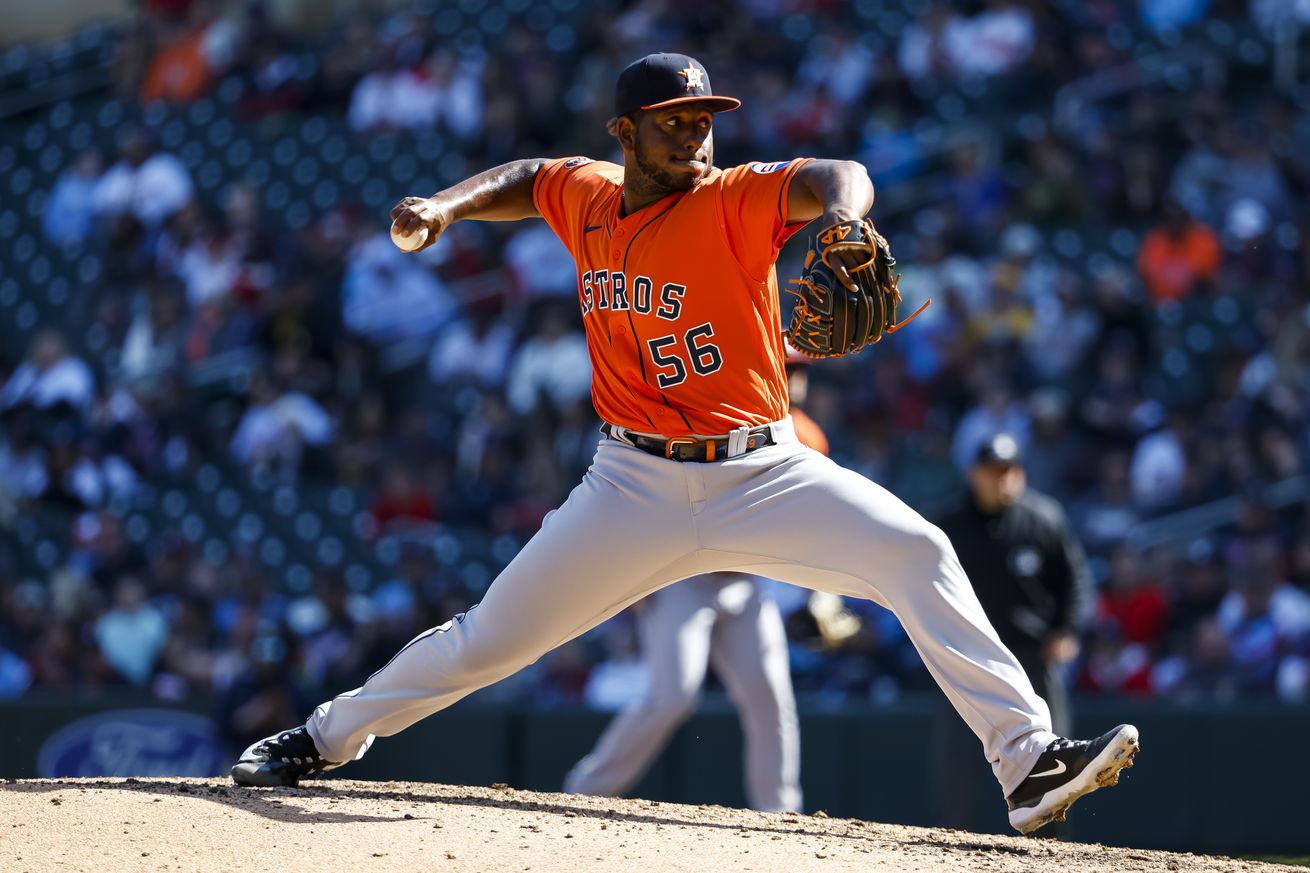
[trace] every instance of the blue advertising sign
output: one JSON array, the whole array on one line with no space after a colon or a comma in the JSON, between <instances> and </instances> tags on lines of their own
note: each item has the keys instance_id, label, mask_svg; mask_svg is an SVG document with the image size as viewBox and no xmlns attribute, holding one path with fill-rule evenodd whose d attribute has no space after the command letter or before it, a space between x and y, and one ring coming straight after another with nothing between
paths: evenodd
<instances>
[{"instance_id":1,"label":"blue advertising sign","mask_svg":"<svg viewBox=\"0 0 1310 873\"><path fill-rule=\"evenodd\" d=\"M38 756L38 777L45 778L119 776L178 776L205 777L218 775L225 771L227 754L217 735L216 727L208 717L189 712L163 709L128 709L110 711L74 721L52 735L43 743Z\"/></svg>"}]
</instances>

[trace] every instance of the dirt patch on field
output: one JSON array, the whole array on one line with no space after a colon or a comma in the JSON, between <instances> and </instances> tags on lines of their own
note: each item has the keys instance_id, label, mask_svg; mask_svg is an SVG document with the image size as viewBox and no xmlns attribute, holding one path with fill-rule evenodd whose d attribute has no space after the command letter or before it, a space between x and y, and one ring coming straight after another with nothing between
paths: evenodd
<instances>
[{"instance_id":1,"label":"dirt patch on field","mask_svg":"<svg viewBox=\"0 0 1310 873\"><path fill-rule=\"evenodd\" d=\"M308 871L438 871L560 873L628 873L632 871L745 871L799 873L814 871L1054 871L1291 871L1295 868L1222 858L878 824L816 815L762 814L746 810L592 798L494 788L330 780L299 789L237 789L225 780L171 779L0 781L0 870L15 873L58 871L223 871L297 873Z\"/></svg>"}]
</instances>

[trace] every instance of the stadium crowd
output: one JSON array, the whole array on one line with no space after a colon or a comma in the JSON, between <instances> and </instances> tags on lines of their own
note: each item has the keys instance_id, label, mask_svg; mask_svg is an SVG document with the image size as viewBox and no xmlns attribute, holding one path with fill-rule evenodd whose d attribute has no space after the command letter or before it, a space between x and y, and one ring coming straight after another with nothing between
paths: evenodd
<instances>
[{"instance_id":1,"label":"stadium crowd","mask_svg":"<svg viewBox=\"0 0 1310 873\"><path fill-rule=\"evenodd\" d=\"M257 180L205 190L149 122L151 105L182 106L223 92L239 126L277 136L317 117L344 118L358 149L381 136L441 137L440 179L521 156L615 153L603 129L614 76L631 57L672 45L704 59L719 90L743 97L745 108L715 120L719 165L804 155L853 157L868 165L881 194L873 212L901 260L909 299L935 302L911 328L867 354L813 366L808 411L829 433L833 455L932 515L962 494L961 470L983 438L1005 429L1022 443L1031 485L1063 501L1097 568L1098 600L1074 668L1081 692L1196 698L1310 697L1310 515L1304 502L1310 407L1310 208L1310 111L1270 84L1269 54L1183 86L1144 75L1150 55L1247 32L1266 49L1271 4L1233 2L910 2L891 37L855 5L814 0L751 0L714 4L640 0L540 23L525 3L469 3L486 43L452 32L434 6L337 21L314 38L297 35L256 2L233 13L205 0L156 0L115 33L114 97L141 108L117 130L116 153L81 150L48 193L38 227L50 245L100 258L101 268L62 320L32 332L26 348L0 348L0 533L26 515L66 528L67 549L42 573L20 572L16 539L0 555L0 698L34 689L134 685L166 697L211 690L224 699L234 736L257 736L297 719L322 693L352 686L407 638L473 603L490 576L444 560L425 544L438 530L470 528L524 540L585 470L597 436L571 260L542 223L457 227L425 255L403 256L389 243L384 212L363 207L349 185L296 227L268 210ZM328 559L299 590L288 590L247 542L214 559L178 529L138 541L124 533L120 505L206 465L287 485L344 484L368 506L355 548L401 542L385 580L356 586ZM881 699L931 684L895 620L875 606L851 602L864 627L840 649L824 649L801 608L789 619L798 692L821 700ZM621 617L488 693L537 705L584 701L614 705L606 677L635 656L632 629ZM1206 529L1149 537L1150 521L1231 498ZM1105 99L1069 100L1071 85L1111 71L1135 84ZM1292 483L1295 500L1270 498L1273 483ZM388 181L393 200L416 191Z\"/></svg>"}]
</instances>

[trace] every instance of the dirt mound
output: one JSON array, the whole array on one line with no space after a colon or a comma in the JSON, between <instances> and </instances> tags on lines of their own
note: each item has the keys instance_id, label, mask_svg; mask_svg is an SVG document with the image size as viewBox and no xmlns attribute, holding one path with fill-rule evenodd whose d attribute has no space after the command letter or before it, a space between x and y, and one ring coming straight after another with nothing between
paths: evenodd
<instances>
[{"instance_id":1,"label":"dirt mound","mask_svg":"<svg viewBox=\"0 0 1310 873\"><path fill-rule=\"evenodd\" d=\"M822 815L765 814L735 809L581 797L494 788L330 780L299 789L237 789L225 780L173 779L13 780L0 784L0 870L22 873L53 871L277 871L281 873L321 870L366 872L395 870L557 873L649 871L901 871L983 870L1004 871L1291 871L1295 868L1221 858L877 824Z\"/></svg>"}]
</instances>

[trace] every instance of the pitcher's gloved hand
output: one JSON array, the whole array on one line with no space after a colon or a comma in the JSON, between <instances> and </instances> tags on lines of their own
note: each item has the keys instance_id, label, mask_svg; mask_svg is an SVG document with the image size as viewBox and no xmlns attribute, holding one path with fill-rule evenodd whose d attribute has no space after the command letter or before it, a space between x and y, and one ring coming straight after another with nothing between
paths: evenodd
<instances>
[{"instance_id":1,"label":"pitcher's gloved hand","mask_svg":"<svg viewBox=\"0 0 1310 873\"><path fill-rule=\"evenodd\" d=\"M800 277L789 283L797 287L786 289L799 297L787 333L790 344L799 352L811 357L832 357L853 353L880 340L885 333L893 333L921 313L930 301L925 302L916 312L898 323L896 317L901 297L898 287L899 276L887 242L867 218L833 223L816 234Z\"/></svg>"}]
</instances>

